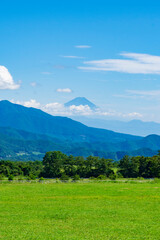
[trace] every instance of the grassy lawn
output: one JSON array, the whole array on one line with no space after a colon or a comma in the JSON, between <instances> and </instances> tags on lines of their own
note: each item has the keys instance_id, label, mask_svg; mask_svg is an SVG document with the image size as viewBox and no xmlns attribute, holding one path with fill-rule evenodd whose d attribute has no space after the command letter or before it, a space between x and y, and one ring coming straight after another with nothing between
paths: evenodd
<instances>
[{"instance_id":1,"label":"grassy lawn","mask_svg":"<svg viewBox=\"0 0 160 240\"><path fill-rule=\"evenodd\" d=\"M95 182L85 183L78 183L6 183L0 184L0 239L11 240L18 240L22 239L29 240L86 240L105 240L103 239L112 240L120 239L122 240L131 239L144 240L151 239L156 240L160 239L160 183L125 183L103 182Z\"/></svg>"}]
</instances>

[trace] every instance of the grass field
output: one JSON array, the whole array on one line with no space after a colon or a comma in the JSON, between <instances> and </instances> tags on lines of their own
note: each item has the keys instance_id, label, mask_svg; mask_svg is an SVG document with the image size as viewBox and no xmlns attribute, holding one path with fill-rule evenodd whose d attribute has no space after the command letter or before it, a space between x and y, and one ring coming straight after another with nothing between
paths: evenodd
<instances>
[{"instance_id":1,"label":"grass field","mask_svg":"<svg viewBox=\"0 0 160 240\"><path fill-rule=\"evenodd\" d=\"M131 239L144 240L151 239L156 240L160 239L160 183L149 183L145 182L139 183L122 183L107 182L71 183L18 183L4 183L0 184L0 239L11 240L62 240L114 240L118 239L125 240L133 240Z\"/></svg>"}]
</instances>

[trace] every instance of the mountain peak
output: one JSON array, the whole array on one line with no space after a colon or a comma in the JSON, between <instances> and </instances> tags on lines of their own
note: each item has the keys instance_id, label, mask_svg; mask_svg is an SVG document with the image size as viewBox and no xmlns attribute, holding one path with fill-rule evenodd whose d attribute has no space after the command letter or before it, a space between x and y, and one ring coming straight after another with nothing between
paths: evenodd
<instances>
[{"instance_id":1,"label":"mountain peak","mask_svg":"<svg viewBox=\"0 0 160 240\"><path fill-rule=\"evenodd\" d=\"M95 109L98 107L90 101L84 97L77 97L72 100L64 104L66 108L67 107L74 105L76 106L83 105L83 106L88 105L91 109Z\"/></svg>"},{"instance_id":2,"label":"mountain peak","mask_svg":"<svg viewBox=\"0 0 160 240\"><path fill-rule=\"evenodd\" d=\"M11 102L7 100L1 100L0 102L4 104L10 104Z\"/></svg>"}]
</instances>

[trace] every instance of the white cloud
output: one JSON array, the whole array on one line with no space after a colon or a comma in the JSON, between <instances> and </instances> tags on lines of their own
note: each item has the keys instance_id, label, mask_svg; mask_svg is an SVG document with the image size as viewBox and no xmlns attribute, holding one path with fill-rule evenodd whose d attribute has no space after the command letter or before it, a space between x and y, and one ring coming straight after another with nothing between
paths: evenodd
<instances>
[{"instance_id":1,"label":"white cloud","mask_svg":"<svg viewBox=\"0 0 160 240\"><path fill-rule=\"evenodd\" d=\"M142 118L143 116L143 115L137 112L130 112L132 113L123 114L123 117L135 118L133 119L138 118Z\"/></svg>"},{"instance_id":2,"label":"white cloud","mask_svg":"<svg viewBox=\"0 0 160 240\"><path fill-rule=\"evenodd\" d=\"M66 88L62 89L60 88L56 90L57 92L62 93L71 93L73 91L69 88Z\"/></svg>"},{"instance_id":3,"label":"white cloud","mask_svg":"<svg viewBox=\"0 0 160 240\"><path fill-rule=\"evenodd\" d=\"M59 102L55 102L53 103L49 103L44 106L46 109L62 109L63 108L63 104L57 103Z\"/></svg>"},{"instance_id":4,"label":"white cloud","mask_svg":"<svg viewBox=\"0 0 160 240\"><path fill-rule=\"evenodd\" d=\"M66 107L62 104L55 102L56 103L51 103L47 104L41 108L44 112L45 111L50 114L60 116L94 116L115 117L127 119L133 119L137 118L138 119L143 117L143 115L137 112L133 112L125 113L119 112L112 110L105 111L97 108L98 109L93 110L87 105L80 105L78 106L74 105L67 107Z\"/></svg>"},{"instance_id":5,"label":"white cloud","mask_svg":"<svg viewBox=\"0 0 160 240\"><path fill-rule=\"evenodd\" d=\"M64 111L64 107L63 104L61 104L57 102L52 102L54 103L49 103L45 105L42 106L41 109L46 112L52 115L56 115L59 116L57 115L63 116Z\"/></svg>"},{"instance_id":6,"label":"white cloud","mask_svg":"<svg viewBox=\"0 0 160 240\"><path fill-rule=\"evenodd\" d=\"M3 66L0 66L0 89L7 89L14 90L19 88L20 86L20 84L16 84L13 79L7 68Z\"/></svg>"},{"instance_id":7,"label":"white cloud","mask_svg":"<svg viewBox=\"0 0 160 240\"><path fill-rule=\"evenodd\" d=\"M54 103L50 103L45 105L45 106L42 107L42 110L46 111L46 112L51 114L54 115L64 116L68 116L83 115L83 116L94 115L94 111L92 111L88 105L81 105L77 106L73 105L68 107L66 107L62 104L55 102Z\"/></svg>"},{"instance_id":8,"label":"white cloud","mask_svg":"<svg viewBox=\"0 0 160 240\"><path fill-rule=\"evenodd\" d=\"M135 112L123 113L112 110L104 111L98 108L94 110L93 110L87 105L80 105L78 106L74 105L67 107L66 108L63 104L56 102L54 102L43 105L38 102L34 99L30 99L32 100L21 102L23 101L17 101L11 100L11 102L22 105L26 107L32 107L40 109L54 116L69 116L67 117L76 116L92 116L115 117L127 119L133 119L137 118L138 119L143 117L143 115L137 112Z\"/></svg>"},{"instance_id":9,"label":"white cloud","mask_svg":"<svg viewBox=\"0 0 160 240\"><path fill-rule=\"evenodd\" d=\"M160 90L150 90L146 91L136 90L126 90L126 92L128 92L130 94L141 96L148 96L155 97L160 96Z\"/></svg>"},{"instance_id":10,"label":"white cloud","mask_svg":"<svg viewBox=\"0 0 160 240\"><path fill-rule=\"evenodd\" d=\"M139 98L144 99L142 98L150 100L151 99L160 99L160 90L128 90L124 91L127 93L123 94L118 94L113 96L123 98L137 99Z\"/></svg>"},{"instance_id":11,"label":"white cloud","mask_svg":"<svg viewBox=\"0 0 160 240\"><path fill-rule=\"evenodd\" d=\"M76 114L85 115L91 115L93 112L89 106L87 105L83 105L75 106L77 105L73 105L69 107L70 113L71 111L73 115L78 115Z\"/></svg>"},{"instance_id":12,"label":"white cloud","mask_svg":"<svg viewBox=\"0 0 160 240\"><path fill-rule=\"evenodd\" d=\"M13 99L12 98L11 102L14 103L25 106L26 107L31 107L40 109L41 108L41 104L34 99L30 99L29 101L16 101Z\"/></svg>"},{"instance_id":13,"label":"white cloud","mask_svg":"<svg viewBox=\"0 0 160 240\"><path fill-rule=\"evenodd\" d=\"M84 59L84 57L78 56L61 56L64 58L77 59Z\"/></svg>"},{"instance_id":14,"label":"white cloud","mask_svg":"<svg viewBox=\"0 0 160 240\"><path fill-rule=\"evenodd\" d=\"M30 100L25 102L24 103L23 105L27 107L40 108L41 106L41 104L35 100L33 99Z\"/></svg>"},{"instance_id":15,"label":"white cloud","mask_svg":"<svg viewBox=\"0 0 160 240\"><path fill-rule=\"evenodd\" d=\"M87 45L79 45L75 46L75 48L79 48L84 49L91 48L91 46Z\"/></svg>"},{"instance_id":16,"label":"white cloud","mask_svg":"<svg viewBox=\"0 0 160 240\"><path fill-rule=\"evenodd\" d=\"M127 73L138 74L160 74L160 56L156 56L147 54L129 53L121 53L120 55L130 59L106 59L90 61L85 61L84 64L88 66L83 66L77 68L84 70L103 71L111 71Z\"/></svg>"},{"instance_id":17,"label":"white cloud","mask_svg":"<svg viewBox=\"0 0 160 240\"><path fill-rule=\"evenodd\" d=\"M32 82L29 84L33 87L37 86L37 83L36 82Z\"/></svg>"}]
</instances>

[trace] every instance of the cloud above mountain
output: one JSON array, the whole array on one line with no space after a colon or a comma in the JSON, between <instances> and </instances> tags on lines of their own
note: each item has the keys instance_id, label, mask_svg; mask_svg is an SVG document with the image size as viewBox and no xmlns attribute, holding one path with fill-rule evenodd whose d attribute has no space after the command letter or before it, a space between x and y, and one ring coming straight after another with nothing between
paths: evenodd
<instances>
[{"instance_id":1,"label":"cloud above mountain","mask_svg":"<svg viewBox=\"0 0 160 240\"><path fill-rule=\"evenodd\" d=\"M14 90L19 88L20 86L20 84L16 84L13 79L7 68L4 66L0 66L0 89L7 89Z\"/></svg>"},{"instance_id":2,"label":"cloud above mountain","mask_svg":"<svg viewBox=\"0 0 160 240\"><path fill-rule=\"evenodd\" d=\"M22 105L28 107L32 107L40 109L52 115L57 116L69 116L67 117L76 116L93 116L114 117L118 117L126 119L138 118L139 119L143 117L144 116L140 113L136 112L131 112L125 113L119 112L109 109L110 110L105 110L98 108L91 108L90 106L86 105L71 105L66 107L65 105L58 102L53 102L45 104L42 104L34 99L30 99L32 100L24 101L17 101L11 100L12 103L14 103Z\"/></svg>"},{"instance_id":3,"label":"cloud above mountain","mask_svg":"<svg viewBox=\"0 0 160 240\"><path fill-rule=\"evenodd\" d=\"M17 101L11 100L12 103L14 103L25 106L26 107L31 107L40 109L41 108L41 104L34 99L31 99L27 101Z\"/></svg>"},{"instance_id":4,"label":"cloud above mountain","mask_svg":"<svg viewBox=\"0 0 160 240\"><path fill-rule=\"evenodd\" d=\"M156 56L147 54L131 53L121 53L120 56L127 58L125 59L106 59L89 61L85 61L84 64L86 66L83 66L77 67L82 70L103 71L109 71L126 73L135 74L160 74L160 56Z\"/></svg>"}]
</instances>

